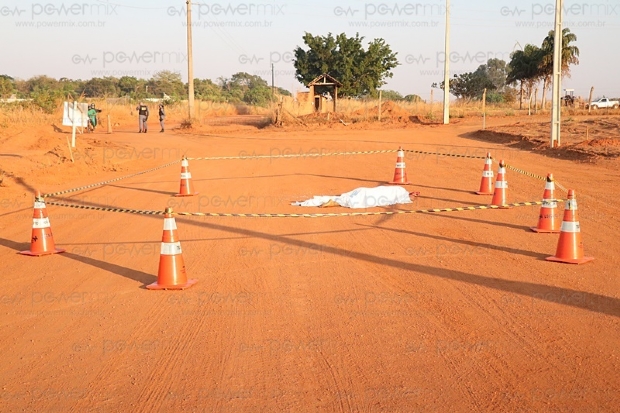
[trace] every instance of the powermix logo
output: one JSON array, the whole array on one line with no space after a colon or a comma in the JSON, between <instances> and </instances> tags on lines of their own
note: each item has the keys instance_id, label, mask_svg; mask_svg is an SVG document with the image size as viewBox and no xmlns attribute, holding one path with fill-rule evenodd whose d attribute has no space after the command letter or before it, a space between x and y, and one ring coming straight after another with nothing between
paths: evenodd
<instances>
[{"instance_id":1,"label":"powermix logo","mask_svg":"<svg viewBox=\"0 0 620 413\"><path fill-rule=\"evenodd\" d=\"M126 65L157 64L167 65L172 64L182 64L188 61L187 53L181 52L156 51L104 51L99 55L92 55L88 54L84 55L78 54L73 55L71 59L73 64L80 65L91 65L100 63L103 68L115 65Z\"/></svg>"},{"instance_id":2,"label":"powermix logo","mask_svg":"<svg viewBox=\"0 0 620 413\"><path fill-rule=\"evenodd\" d=\"M403 18L410 17L422 17L445 16L446 11L445 2L421 3L379 3L370 2L364 3L363 7L348 7L336 6L333 10L334 15L338 17L357 18L362 18L366 20L374 19L378 17Z\"/></svg>"},{"instance_id":3,"label":"powermix logo","mask_svg":"<svg viewBox=\"0 0 620 413\"><path fill-rule=\"evenodd\" d=\"M232 17L263 17L268 16L272 17L285 16L286 4L266 3L242 3L233 5L229 3L198 3L192 5L192 17L200 20L209 18ZM174 17L187 17L187 10L186 6L177 7L171 6L167 8L167 15Z\"/></svg>"},{"instance_id":4,"label":"powermix logo","mask_svg":"<svg viewBox=\"0 0 620 413\"><path fill-rule=\"evenodd\" d=\"M56 17L60 18L73 17L101 17L118 16L118 5L114 4L99 2L63 3L58 4L44 3L33 3L29 6L23 7L17 6L13 7L5 6L0 7L0 17L13 17L22 18L29 17L31 20Z\"/></svg>"}]
</instances>

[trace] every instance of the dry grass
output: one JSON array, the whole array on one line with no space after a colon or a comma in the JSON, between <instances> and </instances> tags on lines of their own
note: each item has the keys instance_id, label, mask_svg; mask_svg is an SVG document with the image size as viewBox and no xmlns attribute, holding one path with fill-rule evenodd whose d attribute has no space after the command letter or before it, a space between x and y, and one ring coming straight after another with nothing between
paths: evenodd
<instances>
[{"instance_id":1,"label":"dry grass","mask_svg":"<svg viewBox=\"0 0 620 413\"><path fill-rule=\"evenodd\" d=\"M47 114L35 106L19 104L4 104L0 109L0 128L6 128L10 125L60 125L62 118L62 102L60 102L54 114ZM265 108L240 104L233 104L196 100L195 105L196 123L205 124L216 117L243 115L259 115L267 117L273 117L275 105L271 108ZM107 115L111 116L113 124L124 124L135 122L137 103L114 103L101 99L92 101L102 112L100 121L105 125ZM377 118L378 100L338 99L338 113L346 115L349 119L371 121ZM441 119L443 106L442 102L431 103L421 102L397 102L398 109L412 116L417 116L431 121ZM450 112L452 118L476 117L482 116L482 104L478 102L452 102ZM518 109L518 103L510 105L500 105L486 104L486 115L490 117L499 116L519 116L528 114L527 104L524 109ZM166 107L167 122L182 122L188 118L187 101L182 101ZM302 106L291 97L284 97L283 108L291 114L298 117L311 113L311 108ZM563 116L589 115L586 109L575 109L562 107ZM592 110L591 115L619 114L618 110ZM158 104L154 102L147 102L152 116L156 120ZM543 113L539 107L536 111L533 107L531 113ZM544 113L550 113L548 108Z\"/></svg>"}]
</instances>

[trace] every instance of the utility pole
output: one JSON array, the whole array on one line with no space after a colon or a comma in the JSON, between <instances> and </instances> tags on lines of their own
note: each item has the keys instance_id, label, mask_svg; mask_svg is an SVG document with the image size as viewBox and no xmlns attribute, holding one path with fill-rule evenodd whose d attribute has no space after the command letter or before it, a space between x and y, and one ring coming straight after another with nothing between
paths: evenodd
<instances>
[{"instance_id":1,"label":"utility pole","mask_svg":"<svg viewBox=\"0 0 620 413\"><path fill-rule=\"evenodd\" d=\"M186 0L187 13L187 39L188 61L188 102L189 118L190 120L194 119L194 85L193 64L192 41L192 33L191 0Z\"/></svg>"},{"instance_id":2,"label":"utility pole","mask_svg":"<svg viewBox=\"0 0 620 413\"><path fill-rule=\"evenodd\" d=\"M446 0L446 17L445 40L445 48L444 71L444 95L443 118L443 124L449 124L449 82L450 78L449 73L449 62L450 58L449 47L450 24L449 19L449 11L450 9L449 0Z\"/></svg>"},{"instance_id":3,"label":"utility pole","mask_svg":"<svg viewBox=\"0 0 620 413\"><path fill-rule=\"evenodd\" d=\"M554 51L553 58L553 86L552 107L551 130L551 139L550 144L552 148L560 146L561 112L561 80L562 58L562 14L563 0L556 0L555 7Z\"/></svg>"}]
</instances>

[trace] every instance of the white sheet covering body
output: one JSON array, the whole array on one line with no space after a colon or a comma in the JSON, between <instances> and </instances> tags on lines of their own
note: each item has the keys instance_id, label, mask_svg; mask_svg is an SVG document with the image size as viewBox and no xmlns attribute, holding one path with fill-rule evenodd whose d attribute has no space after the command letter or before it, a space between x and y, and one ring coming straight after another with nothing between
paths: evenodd
<instances>
[{"instance_id":1,"label":"white sheet covering body","mask_svg":"<svg viewBox=\"0 0 620 413\"><path fill-rule=\"evenodd\" d=\"M357 188L349 192L344 193L339 196L315 196L311 199L305 201L292 203L292 205L312 207L318 207L332 200L344 207L359 209L360 208L370 208L380 206L387 206L397 204L403 204L412 203L408 192L405 188L398 186L378 186L380 187L369 188L363 187Z\"/></svg>"}]
</instances>

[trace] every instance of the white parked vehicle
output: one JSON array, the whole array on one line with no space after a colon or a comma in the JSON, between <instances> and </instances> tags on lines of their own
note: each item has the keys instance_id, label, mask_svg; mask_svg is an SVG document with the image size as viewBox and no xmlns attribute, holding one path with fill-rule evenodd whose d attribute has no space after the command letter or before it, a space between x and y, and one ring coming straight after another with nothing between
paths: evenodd
<instances>
[{"instance_id":1,"label":"white parked vehicle","mask_svg":"<svg viewBox=\"0 0 620 413\"><path fill-rule=\"evenodd\" d=\"M591 104L592 109L598 109L611 108L616 109L620 106L620 102L616 100L611 100L605 97L603 97L595 101L592 101ZM588 105L586 105L586 108L588 108Z\"/></svg>"}]
</instances>

